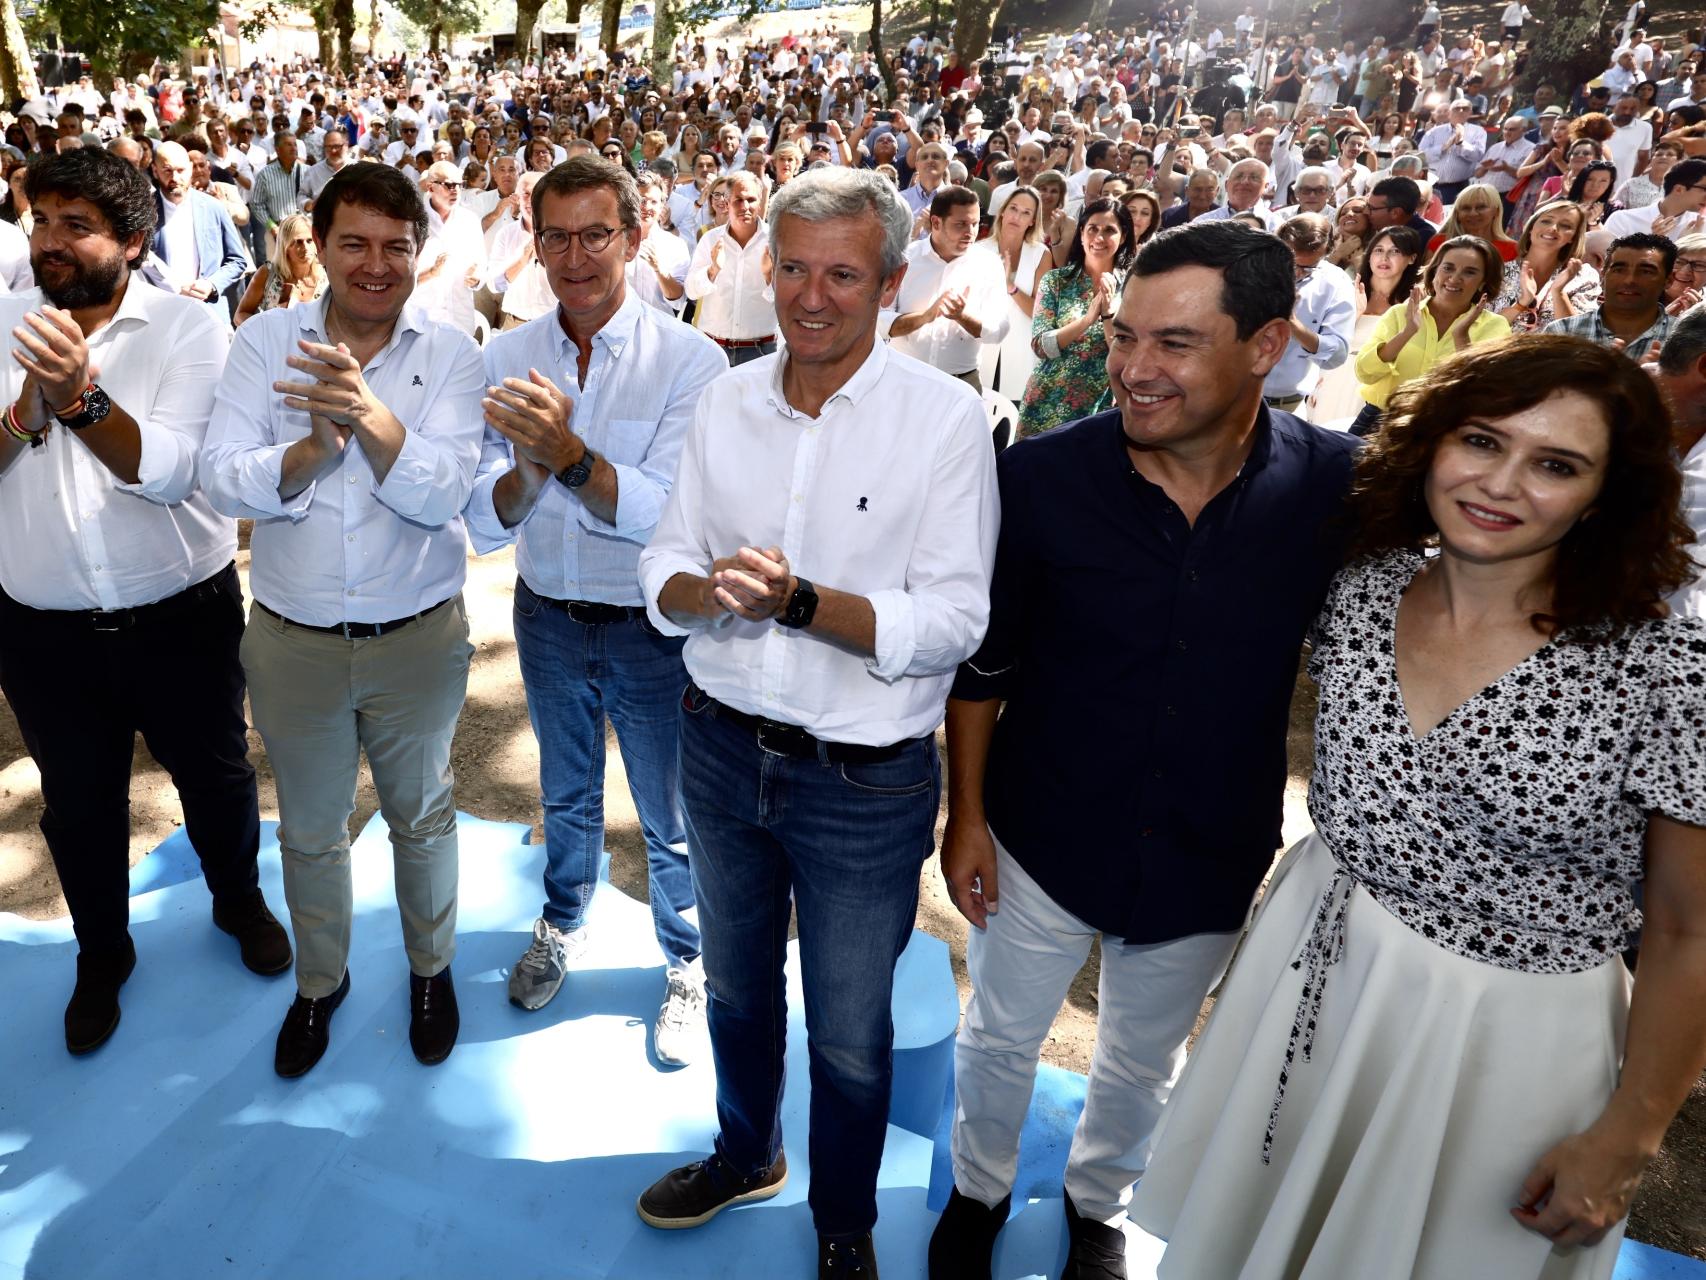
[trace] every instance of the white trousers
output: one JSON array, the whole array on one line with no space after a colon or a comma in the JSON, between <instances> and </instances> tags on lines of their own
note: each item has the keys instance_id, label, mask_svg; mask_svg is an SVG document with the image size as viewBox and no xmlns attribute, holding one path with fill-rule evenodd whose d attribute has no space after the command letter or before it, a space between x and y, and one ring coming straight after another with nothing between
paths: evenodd
<instances>
[{"instance_id":1,"label":"white trousers","mask_svg":"<svg viewBox=\"0 0 1706 1280\"><path fill-rule=\"evenodd\" d=\"M956 1107L951 1148L957 1187L962 1195L992 1206L1010 1193L1017 1168L1019 1136L1030 1102L1040 1049L1098 931L1054 902L998 842L999 908L984 930L970 930L967 965L973 989L956 1044ZM1070 1150L1064 1185L1082 1217L1116 1226L1123 1221L1132 1186L1144 1170L1158 1117L1184 1065L1185 1047L1204 999L1225 972L1239 933L1197 934L1161 944L1135 945L1107 936L1102 943L1097 1031L1086 1102Z\"/></svg>"}]
</instances>

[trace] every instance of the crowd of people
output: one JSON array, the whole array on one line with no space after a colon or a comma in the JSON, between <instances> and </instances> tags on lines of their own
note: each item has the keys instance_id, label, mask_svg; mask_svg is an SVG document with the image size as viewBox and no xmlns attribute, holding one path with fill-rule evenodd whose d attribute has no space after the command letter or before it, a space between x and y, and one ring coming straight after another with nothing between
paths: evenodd
<instances>
[{"instance_id":1,"label":"crowd of people","mask_svg":"<svg viewBox=\"0 0 1706 1280\"><path fill-rule=\"evenodd\" d=\"M934 735L947 725L945 883L968 922L971 996L957 1041L952 1192L928 1247L932 1280L985 1280L1010 1203L1037 1058L1074 975L1102 940L1095 1057L1065 1176L1068 1280L1123 1277L1127 1217L1168 1241L1162 1275L1608 1278L1633 1192L1706 1061L1706 600L1692 548L1706 508L1706 51L1647 38L1632 8L1605 73L1582 86L1526 86L1525 8L1512 2L1486 30L1442 31L1434 6L1404 39L1336 40L1164 10L1143 30L1010 35L975 67L919 35L882 66L837 35L680 43L668 83L623 56L370 61L355 73L262 61L235 76L65 84L6 128L0 306L15 344L0 376L0 683L42 777L45 834L80 944L64 1040L79 1055L110 1039L137 955L127 928L128 781L136 732L173 777L221 928L258 975L295 974L273 1065L288 1080L313 1071L351 981L350 815L365 754L391 837L415 1057L440 1064L455 1048L458 866L451 750L472 654L462 590L468 553L515 546L515 652L539 756L546 857L541 911L508 976L508 999L534 1012L573 980L603 846L606 723L613 727L643 832L663 984L651 1047L669 1065L711 1048L717 1079L715 1148L638 1195L648 1225L685 1229L783 1188L784 951L796 925L811 1063L810 1196L821 1276L876 1276L877 1181L891 1092L892 990L945 788ZM1273 869L1285 782L1288 709L1304 644L1319 694L1310 834ZM259 814L247 714L276 774L288 933L258 889ZM234 566L238 518L253 521L248 611ZM1223 991L1188 1065L1185 1045L1214 987Z\"/></svg>"}]
</instances>

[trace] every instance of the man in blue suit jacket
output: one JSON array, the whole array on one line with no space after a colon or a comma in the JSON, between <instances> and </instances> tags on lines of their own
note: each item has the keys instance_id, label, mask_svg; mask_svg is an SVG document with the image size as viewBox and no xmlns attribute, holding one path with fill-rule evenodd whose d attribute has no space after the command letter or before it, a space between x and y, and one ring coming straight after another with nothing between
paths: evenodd
<instances>
[{"instance_id":1,"label":"man in blue suit jacket","mask_svg":"<svg viewBox=\"0 0 1706 1280\"><path fill-rule=\"evenodd\" d=\"M193 189L193 167L185 148L177 142L162 142L156 146L154 168L159 225L150 247L162 266L163 282L183 295L214 303L249 271L250 261L239 232L218 200Z\"/></svg>"}]
</instances>

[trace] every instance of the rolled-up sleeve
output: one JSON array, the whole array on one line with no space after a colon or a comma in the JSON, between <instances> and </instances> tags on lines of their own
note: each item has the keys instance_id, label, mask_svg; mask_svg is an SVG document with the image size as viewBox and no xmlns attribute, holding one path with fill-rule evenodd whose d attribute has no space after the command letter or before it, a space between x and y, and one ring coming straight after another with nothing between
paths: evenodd
<instances>
[{"instance_id":1,"label":"rolled-up sleeve","mask_svg":"<svg viewBox=\"0 0 1706 1280\"><path fill-rule=\"evenodd\" d=\"M194 493L198 482L198 457L206 436L227 352L227 331L204 310L185 310L186 321L173 338L152 404L118 404L136 423L141 444L137 484L118 483L118 489L164 506L184 502Z\"/></svg>"},{"instance_id":2,"label":"rolled-up sleeve","mask_svg":"<svg viewBox=\"0 0 1706 1280\"><path fill-rule=\"evenodd\" d=\"M685 573L702 576L708 573L713 560L702 534L703 494L703 450L707 397L700 398L682 444L679 465L652 539L640 553L638 569L645 606L652 623L666 635L685 636L690 632L669 619L658 606L662 589L676 574Z\"/></svg>"},{"instance_id":3,"label":"rolled-up sleeve","mask_svg":"<svg viewBox=\"0 0 1706 1280\"><path fill-rule=\"evenodd\" d=\"M469 500L463 514L471 543L476 553L483 555L514 542L520 528L537 508L536 504L514 527L506 527L495 511L494 486L515 466L513 451L508 442L490 427L486 427L482 439L480 456Z\"/></svg>"},{"instance_id":4,"label":"rolled-up sleeve","mask_svg":"<svg viewBox=\"0 0 1706 1280\"><path fill-rule=\"evenodd\" d=\"M283 356L270 362L261 333L267 328L256 319L236 331L215 395L200 458L201 487L214 509L226 516L264 520L284 517L296 522L305 518L313 502L314 483L286 502L278 494L284 456L292 442L278 443L269 408L273 378L268 367L283 364Z\"/></svg>"},{"instance_id":5,"label":"rolled-up sleeve","mask_svg":"<svg viewBox=\"0 0 1706 1280\"><path fill-rule=\"evenodd\" d=\"M374 486L374 495L395 513L418 524L438 527L458 515L468 504L481 457L484 426L480 403L485 387L484 368L478 346L460 335L447 342L437 333L432 339L438 345L431 362L435 384L430 384L425 401L428 407L418 422L404 423L405 441L383 481Z\"/></svg>"},{"instance_id":6,"label":"rolled-up sleeve","mask_svg":"<svg viewBox=\"0 0 1706 1280\"><path fill-rule=\"evenodd\" d=\"M700 239L694 250L684 282L686 297L695 301L701 300L713 291L715 284L709 277L712 246L721 239L720 229L708 232Z\"/></svg>"},{"instance_id":7,"label":"rolled-up sleeve","mask_svg":"<svg viewBox=\"0 0 1706 1280\"><path fill-rule=\"evenodd\" d=\"M582 503L576 503L581 526L637 543L650 539L661 518L677 474L684 443L704 389L718 376L728 370L726 356L711 344L694 341L691 359L674 372L676 383L656 427L643 459L636 465L610 463L617 474L617 502L614 521L605 521Z\"/></svg>"},{"instance_id":8,"label":"rolled-up sleeve","mask_svg":"<svg viewBox=\"0 0 1706 1280\"><path fill-rule=\"evenodd\" d=\"M968 398L956 410L963 418L938 452L903 589L883 589L868 595L875 614L875 655L865 663L872 676L891 683L903 677L951 673L979 647L989 622L991 577L996 551L1000 507L995 478L995 460L977 402Z\"/></svg>"},{"instance_id":9,"label":"rolled-up sleeve","mask_svg":"<svg viewBox=\"0 0 1706 1280\"><path fill-rule=\"evenodd\" d=\"M1019 604L1025 598L1026 550L1032 539L1026 534L1024 509L1015 507L1009 496L1014 491L1007 462L997 463L1001 494L1001 518L994 572L991 583L989 622L979 648L959 666L951 691L952 698L968 701L983 701L1008 698L1019 663L1020 629L1024 618Z\"/></svg>"},{"instance_id":10,"label":"rolled-up sleeve","mask_svg":"<svg viewBox=\"0 0 1706 1280\"><path fill-rule=\"evenodd\" d=\"M1326 302L1315 327L1318 341L1317 350L1309 356L1310 361L1323 369L1333 369L1343 364L1349 356L1350 344L1354 334L1356 315L1354 299L1344 290L1335 289Z\"/></svg>"},{"instance_id":11,"label":"rolled-up sleeve","mask_svg":"<svg viewBox=\"0 0 1706 1280\"><path fill-rule=\"evenodd\" d=\"M1400 305L1389 309L1379 320L1373 333L1358 352L1355 363L1355 369L1359 382L1366 385L1379 383L1391 376L1396 367L1396 362L1383 360L1379 354L1380 348L1398 333L1405 312Z\"/></svg>"}]
</instances>

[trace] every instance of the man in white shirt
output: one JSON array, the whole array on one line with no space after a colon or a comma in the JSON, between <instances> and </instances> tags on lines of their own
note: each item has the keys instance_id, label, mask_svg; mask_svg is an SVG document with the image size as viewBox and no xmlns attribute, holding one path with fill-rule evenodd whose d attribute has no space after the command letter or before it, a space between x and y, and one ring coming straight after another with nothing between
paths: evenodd
<instances>
[{"instance_id":1,"label":"man in white shirt","mask_svg":"<svg viewBox=\"0 0 1706 1280\"><path fill-rule=\"evenodd\" d=\"M1419 147L1435 177L1434 191L1446 205L1454 202L1459 192L1471 182L1487 148L1487 136L1484 128L1472 122L1472 105L1467 99L1457 98L1449 104L1447 122L1432 127L1423 134Z\"/></svg>"},{"instance_id":2,"label":"man in white shirt","mask_svg":"<svg viewBox=\"0 0 1706 1280\"><path fill-rule=\"evenodd\" d=\"M678 183L670 198L670 222L690 253L697 245L699 228L710 215L702 203L705 190L719 174L719 160L713 152L703 150L690 158L692 181Z\"/></svg>"},{"instance_id":3,"label":"man in white shirt","mask_svg":"<svg viewBox=\"0 0 1706 1280\"><path fill-rule=\"evenodd\" d=\"M1281 225L1277 234L1292 252L1296 266L1297 294L1291 320L1290 340L1283 355L1263 381L1263 396L1268 407L1298 414L1325 371L1340 366L1348 359L1357 313L1352 279L1337 266L1323 261L1334 240L1332 223L1319 213L1303 213Z\"/></svg>"},{"instance_id":4,"label":"man in white shirt","mask_svg":"<svg viewBox=\"0 0 1706 1280\"><path fill-rule=\"evenodd\" d=\"M1043 147L1036 143L1023 143L1014 155L1015 180L996 186L990 195L989 216L992 220L998 217L1007 200L1018 187L1033 185L1037 176L1043 169L1046 157Z\"/></svg>"},{"instance_id":5,"label":"man in white shirt","mask_svg":"<svg viewBox=\"0 0 1706 1280\"><path fill-rule=\"evenodd\" d=\"M1530 126L1527 118L1513 114L1502 122L1500 140L1489 146L1475 169L1475 180L1485 182L1500 192L1501 198L1508 201L1509 194L1516 182L1519 169L1529 159L1535 145L1524 136Z\"/></svg>"},{"instance_id":6,"label":"man in white shirt","mask_svg":"<svg viewBox=\"0 0 1706 1280\"><path fill-rule=\"evenodd\" d=\"M454 325L473 335L475 323L474 291L479 287L486 258L484 239L478 216L459 205L463 187L462 170L451 161L439 161L426 168L419 185L426 200L429 228L428 238L417 256L416 288L412 301L429 319Z\"/></svg>"},{"instance_id":7,"label":"man in white shirt","mask_svg":"<svg viewBox=\"0 0 1706 1280\"><path fill-rule=\"evenodd\" d=\"M348 825L364 750L390 833L398 904L410 972L410 1044L421 1063L442 1063L454 1046L459 1023L450 969L455 949L458 845L449 747L464 697L471 646L462 595L467 546L460 514L471 492L482 438L479 402L485 382L478 348L459 329L425 320L409 303L428 220L415 183L389 166L356 163L327 183L312 216L328 292L315 304L264 311L237 329L199 464L214 509L254 520L250 587L256 602L241 646L253 713L278 781L285 883L297 948L297 996L284 1020L275 1050L275 1072L289 1079L307 1073L325 1053L332 1015L349 990L348 958L353 910Z\"/></svg>"},{"instance_id":8,"label":"man in white shirt","mask_svg":"<svg viewBox=\"0 0 1706 1280\"><path fill-rule=\"evenodd\" d=\"M155 219L154 192L137 168L99 149L75 149L32 166L26 186L35 218L35 270L42 289L0 298L14 354L0 365L0 391L7 405L0 454L0 684L42 777L42 826L78 940L77 982L63 1020L67 1049L87 1054L109 1038L121 1018L117 993L137 962L128 927L129 784L136 733L173 777L213 901L214 923L239 938L244 963L257 973L278 974L291 966L290 942L260 896L256 864L260 833L255 778L247 753L235 524L216 514L198 488L196 460L225 352L228 332L202 303L150 287L132 273L146 252Z\"/></svg>"},{"instance_id":9,"label":"man in white shirt","mask_svg":"<svg viewBox=\"0 0 1706 1280\"><path fill-rule=\"evenodd\" d=\"M963 381L980 393L983 389L977 365L980 345L1001 343L1007 335L1010 320L1004 269L998 254L972 251L979 226L979 204L975 192L959 185L939 189L928 210L929 235L910 244L906 256L907 270L891 310L886 308L879 319L879 332L887 336L893 348Z\"/></svg>"},{"instance_id":10,"label":"man in white shirt","mask_svg":"<svg viewBox=\"0 0 1706 1280\"><path fill-rule=\"evenodd\" d=\"M1255 158L1247 158L1234 164L1228 172L1225 184L1225 202L1191 220L1195 222L1218 221L1242 213L1251 213L1262 218L1265 225L1271 227L1273 220L1271 208L1261 197L1269 184L1269 171L1267 165Z\"/></svg>"},{"instance_id":11,"label":"man in white shirt","mask_svg":"<svg viewBox=\"0 0 1706 1280\"><path fill-rule=\"evenodd\" d=\"M920 867L931 850L940 783L933 741L957 663L975 649L986 625L997 519L993 450L976 394L879 342L876 317L900 286L912 219L893 187L871 172L837 168L806 173L777 191L769 212L776 265L776 308L787 354L734 369L701 396L665 513L639 567L651 621L668 634L685 635L689 685L680 721L683 800L709 989L719 1128L714 1155L666 1175L639 1197L638 1213L650 1226L693 1227L731 1204L774 1196L788 1177L781 1146L783 953L791 902L797 914L812 1074L810 1200L821 1275L875 1275L871 1236L892 1076L892 970L913 929Z\"/></svg>"},{"instance_id":12,"label":"man in white shirt","mask_svg":"<svg viewBox=\"0 0 1706 1280\"><path fill-rule=\"evenodd\" d=\"M770 289L773 264L769 248L769 231L759 217L764 194L758 178L742 171L728 180L727 222L707 232L699 241L685 283L686 295L699 304L695 325L726 351L731 366L737 366L776 351L776 315Z\"/></svg>"},{"instance_id":13,"label":"man in white shirt","mask_svg":"<svg viewBox=\"0 0 1706 1280\"><path fill-rule=\"evenodd\" d=\"M518 539L515 623L517 652L540 754L546 842L545 902L527 951L511 970L508 996L520 1008L540 1009L555 996L586 937L585 914L596 886L603 839L603 770L606 715L615 728L647 847L649 892L656 936L667 965L667 993L653 1031L658 1060L680 1066L698 1054L704 1025L704 980L679 796L677 716L686 677L679 638L663 636L647 621L638 576L639 552L656 528L698 396L728 365L721 351L666 310L649 306L626 287L625 265L640 251L641 192L621 168L586 156L552 170L536 186L537 226L557 305L552 312L494 339L485 349L487 429L481 467L467 515L476 550L484 552Z\"/></svg>"},{"instance_id":14,"label":"man in white shirt","mask_svg":"<svg viewBox=\"0 0 1706 1280\"><path fill-rule=\"evenodd\" d=\"M1615 95L1630 94L1636 85L1646 79L1636 64L1634 53L1627 48L1616 55L1614 64L1601 74L1601 80Z\"/></svg>"},{"instance_id":15,"label":"man in white shirt","mask_svg":"<svg viewBox=\"0 0 1706 1280\"><path fill-rule=\"evenodd\" d=\"M1679 588L1667 601L1675 614L1706 619L1706 309L1695 307L1677 319L1658 357L1656 379L1672 410L1676 452L1681 461L1683 477L1681 512L1697 538L1690 550L1700 574L1694 581Z\"/></svg>"},{"instance_id":16,"label":"man in white shirt","mask_svg":"<svg viewBox=\"0 0 1706 1280\"><path fill-rule=\"evenodd\" d=\"M1605 220L1604 229L1616 238L1646 232L1662 235L1674 241L1706 229L1706 159L1692 158L1677 162L1663 177L1663 196L1656 204L1617 211Z\"/></svg>"},{"instance_id":17,"label":"man in white shirt","mask_svg":"<svg viewBox=\"0 0 1706 1280\"><path fill-rule=\"evenodd\" d=\"M1617 166L1617 174L1612 190L1618 189L1636 173L1645 172L1653 143L1653 131L1650 123L1639 117L1640 101L1631 94L1625 94L1616 100L1610 117L1615 128L1611 137L1605 144L1609 159Z\"/></svg>"},{"instance_id":18,"label":"man in white shirt","mask_svg":"<svg viewBox=\"0 0 1706 1280\"><path fill-rule=\"evenodd\" d=\"M1521 38L1523 23L1533 16L1526 5L1519 0L1511 0L1504 9L1501 20L1504 41L1513 47Z\"/></svg>"},{"instance_id":19,"label":"man in white shirt","mask_svg":"<svg viewBox=\"0 0 1706 1280\"><path fill-rule=\"evenodd\" d=\"M669 233L661 224L668 197L667 181L656 173L642 172L637 179L641 215L639 249L626 266L627 286L642 300L675 316L686 304L685 283L692 256L679 236Z\"/></svg>"},{"instance_id":20,"label":"man in white shirt","mask_svg":"<svg viewBox=\"0 0 1706 1280\"><path fill-rule=\"evenodd\" d=\"M316 198L333 176L348 164L356 162L350 153L347 133L340 127L325 133L322 143L322 158L305 171L303 182L304 210L311 212Z\"/></svg>"},{"instance_id":21,"label":"man in white shirt","mask_svg":"<svg viewBox=\"0 0 1706 1280\"><path fill-rule=\"evenodd\" d=\"M522 174L516 186L518 219L503 222L490 251L484 288L498 297L499 329L506 329L545 314L555 303L538 256L531 215L531 192L542 174L534 171Z\"/></svg>"}]
</instances>

